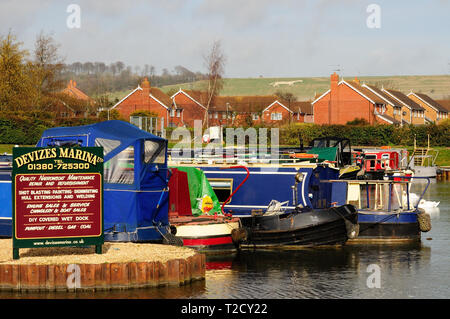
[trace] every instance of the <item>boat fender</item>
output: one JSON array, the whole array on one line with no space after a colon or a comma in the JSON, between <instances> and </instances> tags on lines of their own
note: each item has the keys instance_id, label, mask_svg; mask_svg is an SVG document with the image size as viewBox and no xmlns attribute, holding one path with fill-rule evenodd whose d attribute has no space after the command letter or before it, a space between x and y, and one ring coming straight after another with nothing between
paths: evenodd
<instances>
[{"instance_id":1,"label":"boat fender","mask_svg":"<svg viewBox=\"0 0 450 319\"><path fill-rule=\"evenodd\" d=\"M242 228L236 228L232 230L231 233L232 240L234 244L238 244L241 242L246 241L248 237L247 237L248 235L246 230Z\"/></svg>"},{"instance_id":2,"label":"boat fender","mask_svg":"<svg viewBox=\"0 0 450 319\"><path fill-rule=\"evenodd\" d=\"M357 223L352 223L350 220L346 219L345 220L345 224L347 232L347 236L349 239L353 239L357 238L359 234L359 226L361 226Z\"/></svg>"},{"instance_id":3,"label":"boat fender","mask_svg":"<svg viewBox=\"0 0 450 319\"><path fill-rule=\"evenodd\" d=\"M347 237L350 239L353 239L358 237L360 229L360 226L358 222L357 224L357 220L353 221L343 216L335 207L331 207L332 212L333 211L340 216L344 220L347 233ZM350 206L353 213L355 210L354 206L349 205L345 205L344 208L349 212Z\"/></svg>"},{"instance_id":4,"label":"boat fender","mask_svg":"<svg viewBox=\"0 0 450 319\"><path fill-rule=\"evenodd\" d=\"M167 227L166 230L167 230L165 234L160 230L160 226L162 229L162 226L160 222L159 224L155 225L156 230L159 232L163 239L162 238L162 243L165 244L177 246L183 246L183 240L179 237L178 237L171 233L172 231L172 227Z\"/></svg>"},{"instance_id":5,"label":"boat fender","mask_svg":"<svg viewBox=\"0 0 450 319\"><path fill-rule=\"evenodd\" d=\"M431 230L431 219L430 215L426 213L424 209L420 208L419 207L417 217L420 231L425 232L427 232Z\"/></svg>"},{"instance_id":6,"label":"boat fender","mask_svg":"<svg viewBox=\"0 0 450 319\"><path fill-rule=\"evenodd\" d=\"M163 244L173 245L176 246L180 246L180 247L184 245L182 239L170 233L166 233L164 237L163 238Z\"/></svg>"}]
</instances>

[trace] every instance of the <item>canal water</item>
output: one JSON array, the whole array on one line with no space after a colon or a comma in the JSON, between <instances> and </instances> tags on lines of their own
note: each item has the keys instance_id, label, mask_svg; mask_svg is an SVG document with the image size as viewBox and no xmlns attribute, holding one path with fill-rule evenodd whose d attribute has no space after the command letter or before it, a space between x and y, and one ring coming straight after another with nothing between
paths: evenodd
<instances>
[{"instance_id":1,"label":"canal water","mask_svg":"<svg viewBox=\"0 0 450 319\"><path fill-rule=\"evenodd\" d=\"M433 182L425 195L426 200L440 201L439 210L432 212L432 231L422 234L422 242L418 244L384 245L348 245L341 247L278 251L247 251L231 256L207 257L206 280L181 287L171 287L88 293L16 293L0 294L0 298L122 298L176 299L180 298L209 299L267 299L342 298L346 299L357 298L367 299L450 298L450 182ZM413 183L411 191L419 195L424 188L426 183Z\"/></svg>"}]
</instances>

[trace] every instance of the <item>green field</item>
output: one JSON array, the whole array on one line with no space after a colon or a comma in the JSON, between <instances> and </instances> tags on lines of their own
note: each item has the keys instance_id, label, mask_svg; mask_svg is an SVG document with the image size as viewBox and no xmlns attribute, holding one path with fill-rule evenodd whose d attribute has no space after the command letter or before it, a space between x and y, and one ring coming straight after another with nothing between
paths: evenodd
<instances>
[{"instance_id":1,"label":"green field","mask_svg":"<svg viewBox=\"0 0 450 319\"><path fill-rule=\"evenodd\" d=\"M330 82L329 77L315 77L309 78L299 77L297 78L228 78L224 80L224 87L220 94L226 96L261 95L270 95L279 90L292 93L296 96L298 100L309 100L314 98L315 94L323 92L329 89ZM450 75L437 75L435 76L395 76L359 77L361 83L384 85L385 87L399 90L407 94L412 90L420 93L424 93L436 99L441 99L450 97ZM161 88L164 92L169 93L176 91L180 88L188 90L204 90L205 86L205 82L200 81L191 83L171 85L165 86ZM272 86L274 82L287 81L293 81L296 80L302 80L302 82L293 84L292 86L284 85L277 87ZM347 80L353 80L355 76L343 77ZM120 92L122 97L126 95L126 92ZM117 97L116 92L113 96Z\"/></svg>"}]
</instances>

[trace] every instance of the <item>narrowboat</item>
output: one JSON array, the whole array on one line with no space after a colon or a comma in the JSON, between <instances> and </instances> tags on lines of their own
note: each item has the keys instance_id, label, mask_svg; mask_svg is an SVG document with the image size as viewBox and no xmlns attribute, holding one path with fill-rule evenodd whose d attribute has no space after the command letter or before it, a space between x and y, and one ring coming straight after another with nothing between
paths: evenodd
<instances>
[{"instance_id":1,"label":"narrowboat","mask_svg":"<svg viewBox=\"0 0 450 319\"><path fill-rule=\"evenodd\" d=\"M170 230L168 216L168 182L169 178L167 162L167 140L144 131L126 122L113 120L83 126L50 128L44 131L36 147L83 147L90 146L103 147L104 159L104 195L104 235L105 241L131 242L164 242L170 235Z\"/></svg>"},{"instance_id":2,"label":"narrowboat","mask_svg":"<svg viewBox=\"0 0 450 319\"><path fill-rule=\"evenodd\" d=\"M179 167L177 168L171 167L171 177L169 183L169 221L172 234L182 241L183 246L193 248L203 253L209 254L216 254L233 253L237 251L237 243L236 238L233 238L233 230L241 228L241 226L239 218L227 216L223 214L217 198L202 171L193 167Z\"/></svg>"},{"instance_id":3,"label":"narrowboat","mask_svg":"<svg viewBox=\"0 0 450 319\"><path fill-rule=\"evenodd\" d=\"M361 164L354 160L354 157L349 138L342 138L330 136L313 139L306 151L301 145L300 149L288 149L283 151L284 153L288 152L290 158L301 159L315 163L324 162L332 164L340 169L339 179L355 179L360 174L361 168Z\"/></svg>"},{"instance_id":4,"label":"narrowboat","mask_svg":"<svg viewBox=\"0 0 450 319\"><path fill-rule=\"evenodd\" d=\"M391 243L398 243L416 241L420 241L421 237L421 232L428 232L431 228L431 220L429 215L422 209L418 207L420 202L428 187L429 181L423 192L415 203L412 202L409 191L411 180L411 176L397 177L386 180L333 180L327 181L333 184L339 183L348 186L340 189L342 192L337 196L341 196L341 201L345 198L347 203L353 205L357 208L358 218L359 232L357 237L350 240L349 243L364 243L368 242Z\"/></svg>"},{"instance_id":5,"label":"narrowboat","mask_svg":"<svg viewBox=\"0 0 450 319\"><path fill-rule=\"evenodd\" d=\"M243 229L242 239L239 243L241 249L246 248L254 249L261 248L288 248L309 247L325 245L341 245L346 243L348 239L355 238L358 234L357 213L353 205L344 205L325 209L299 209L283 211L279 210L274 212L270 210L264 214L254 214L248 217L241 218Z\"/></svg>"},{"instance_id":6,"label":"narrowboat","mask_svg":"<svg viewBox=\"0 0 450 319\"><path fill-rule=\"evenodd\" d=\"M184 162L183 167L194 167L203 171L220 202L225 216L239 217L243 228L237 228L232 231L233 242L241 249L247 248L288 247L292 248L296 247L343 244L350 238L355 237L357 232L357 216L355 208L351 205L341 206L331 194L340 192L335 188L343 185L324 183L320 180L339 176L339 169L327 164L303 163L294 165L286 163L282 163L277 165L268 163L248 163L244 165L230 165L213 163L209 159L210 164L188 163Z\"/></svg>"}]
</instances>

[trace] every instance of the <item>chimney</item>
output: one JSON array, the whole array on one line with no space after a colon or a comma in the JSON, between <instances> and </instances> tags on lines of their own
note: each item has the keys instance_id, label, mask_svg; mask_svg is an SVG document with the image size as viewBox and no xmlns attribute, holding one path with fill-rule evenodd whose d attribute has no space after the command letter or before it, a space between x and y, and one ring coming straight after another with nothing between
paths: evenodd
<instances>
[{"instance_id":1,"label":"chimney","mask_svg":"<svg viewBox=\"0 0 450 319\"><path fill-rule=\"evenodd\" d=\"M141 84L141 88L145 91L143 92L147 91L149 94L150 90L150 83L146 77L142 82Z\"/></svg>"},{"instance_id":2,"label":"chimney","mask_svg":"<svg viewBox=\"0 0 450 319\"><path fill-rule=\"evenodd\" d=\"M330 99L328 109L328 124L337 124L339 103L338 91L339 75L335 72L331 75L330 80Z\"/></svg>"},{"instance_id":3,"label":"chimney","mask_svg":"<svg viewBox=\"0 0 450 319\"><path fill-rule=\"evenodd\" d=\"M338 73L337 75L335 71L331 76L330 79L330 88L332 92L334 88L335 89L336 89L338 85L339 79Z\"/></svg>"},{"instance_id":4,"label":"chimney","mask_svg":"<svg viewBox=\"0 0 450 319\"><path fill-rule=\"evenodd\" d=\"M142 82L141 84L142 92L142 99L143 97L142 103L143 105L147 105L149 103L150 99L149 100L150 90L150 83L146 77Z\"/></svg>"}]
</instances>

